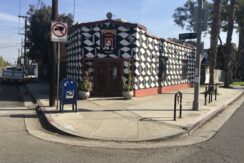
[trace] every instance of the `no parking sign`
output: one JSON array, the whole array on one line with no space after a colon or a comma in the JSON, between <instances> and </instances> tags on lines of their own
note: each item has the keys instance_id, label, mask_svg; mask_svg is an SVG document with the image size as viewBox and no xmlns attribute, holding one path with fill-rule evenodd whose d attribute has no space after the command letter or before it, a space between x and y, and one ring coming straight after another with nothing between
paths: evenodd
<instances>
[{"instance_id":1,"label":"no parking sign","mask_svg":"<svg viewBox=\"0 0 244 163\"><path fill-rule=\"evenodd\" d=\"M58 42L58 46L57 63L57 95L59 95L59 84L60 66L60 45L63 41L63 43L67 42L67 36L68 30L67 23L59 22L55 21L57 22L52 22L51 29L51 41L56 42ZM74 92L70 91L68 92L66 92L66 96L64 97L69 100L74 98ZM56 106L58 110L58 106L59 96L57 96L57 104Z\"/></svg>"},{"instance_id":2,"label":"no parking sign","mask_svg":"<svg viewBox=\"0 0 244 163\"><path fill-rule=\"evenodd\" d=\"M51 41L56 42L67 42L67 36L68 30L67 23L59 22L52 22L51 31Z\"/></svg>"}]
</instances>

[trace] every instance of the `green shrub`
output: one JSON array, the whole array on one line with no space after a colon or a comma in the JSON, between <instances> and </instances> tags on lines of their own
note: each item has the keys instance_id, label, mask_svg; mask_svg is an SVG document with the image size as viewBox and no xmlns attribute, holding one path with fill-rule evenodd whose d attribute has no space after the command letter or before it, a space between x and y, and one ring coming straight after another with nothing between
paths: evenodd
<instances>
[{"instance_id":1,"label":"green shrub","mask_svg":"<svg viewBox=\"0 0 244 163\"><path fill-rule=\"evenodd\" d=\"M126 84L126 81L124 79L123 77L123 90L126 91L132 91L133 90L132 83L132 76L130 68L130 62L128 66L128 72L129 70L128 75L128 80Z\"/></svg>"},{"instance_id":2,"label":"green shrub","mask_svg":"<svg viewBox=\"0 0 244 163\"><path fill-rule=\"evenodd\" d=\"M82 80L79 84L79 91L84 91L88 92L92 91L92 84L89 78L88 72L86 70L83 75Z\"/></svg>"}]
</instances>

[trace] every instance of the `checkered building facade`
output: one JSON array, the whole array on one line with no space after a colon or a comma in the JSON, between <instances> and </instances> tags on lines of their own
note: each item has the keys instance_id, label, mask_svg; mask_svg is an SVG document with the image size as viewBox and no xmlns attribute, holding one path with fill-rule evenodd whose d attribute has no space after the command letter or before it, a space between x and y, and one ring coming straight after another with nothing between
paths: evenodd
<instances>
[{"instance_id":1,"label":"checkered building facade","mask_svg":"<svg viewBox=\"0 0 244 163\"><path fill-rule=\"evenodd\" d=\"M97 22L80 24L73 26L68 35L67 50L67 77L78 81L82 80L82 74L85 66L93 82L94 66L94 59L111 58L124 59L123 76L126 81L128 77L128 72L129 60L132 65L131 67L133 79L133 88L136 90L182 84L192 83L194 78L195 56L195 50L192 48L180 45L173 42L161 39L147 34L146 28L137 24L127 23L111 20L106 20ZM113 52L108 54L103 52L101 48L101 29L116 29L116 50ZM167 75L165 80L159 80L159 56L167 58L166 67L166 73ZM182 60L187 61L187 75L186 79L182 79Z\"/></svg>"}]
</instances>

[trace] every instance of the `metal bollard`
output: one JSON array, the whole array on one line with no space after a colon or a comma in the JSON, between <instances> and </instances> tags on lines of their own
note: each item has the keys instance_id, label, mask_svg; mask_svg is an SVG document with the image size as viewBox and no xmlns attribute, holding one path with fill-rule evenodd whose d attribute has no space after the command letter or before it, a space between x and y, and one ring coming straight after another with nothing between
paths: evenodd
<instances>
[{"instance_id":1,"label":"metal bollard","mask_svg":"<svg viewBox=\"0 0 244 163\"><path fill-rule=\"evenodd\" d=\"M208 88L209 99L209 103L211 103L211 95L210 84Z\"/></svg>"},{"instance_id":2,"label":"metal bollard","mask_svg":"<svg viewBox=\"0 0 244 163\"><path fill-rule=\"evenodd\" d=\"M206 85L204 94L205 100L205 107L207 105L207 101L208 89Z\"/></svg>"},{"instance_id":3,"label":"metal bollard","mask_svg":"<svg viewBox=\"0 0 244 163\"><path fill-rule=\"evenodd\" d=\"M219 85L215 84L215 102L217 99L217 90L218 86Z\"/></svg>"},{"instance_id":4,"label":"metal bollard","mask_svg":"<svg viewBox=\"0 0 244 163\"><path fill-rule=\"evenodd\" d=\"M211 103L213 99L213 95L214 87L213 85L209 85L208 89L209 97L209 103Z\"/></svg>"},{"instance_id":5,"label":"metal bollard","mask_svg":"<svg viewBox=\"0 0 244 163\"><path fill-rule=\"evenodd\" d=\"M180 111L179 118L182 118L182 93L180 92L179 91L180 95Z\"/></svg>"},{"instance_id":6,"label":"metal bollard","mask_svg":"<svg viewBox=\"0 0 244 163\"><path fill-rule=\"evenodd\" d=\"M213 95L212 90L210 94L211 94L211 103L213 100Z\"/></svg>"},{"instance_id":7,"label":"metal bollard","mask_svg":"<svg viewBox=\"0 0 244 163\"><path fill-rule=\"evenodd\" d=\"M177 101L179 105L180 103L180 108L179 112L180 110L179 117L180 118L182 118L182 93L178 91L175 95L174 102L174 118L173 118L175 122L176 120L176 116L177 108L176 110L177 104L176 103Z\"/></svg>"},{"instance_id":8,"label":"metal bollard","mask_svg":"<svg viewBox=\"0 0 244 163\"><path fill-rule=\"evenodd\" d=\"M176 121L176 102L178 95L177 97L177 93L175 94L174 105L174 121Z\"/></svg>"}]
</instances>

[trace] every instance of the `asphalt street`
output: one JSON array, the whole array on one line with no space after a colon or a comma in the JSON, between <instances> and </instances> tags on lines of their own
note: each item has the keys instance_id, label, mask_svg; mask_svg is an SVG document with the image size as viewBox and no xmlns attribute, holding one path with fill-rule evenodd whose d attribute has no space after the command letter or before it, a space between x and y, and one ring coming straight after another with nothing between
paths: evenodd
<instances>
[{"instance_id":1,"label":"asphalt street","mask_svg":"<svg viewBox=\"0 0 244 163\"><path fill-rule=\"evenodd\" d=\"M222 163L226 162L235 163L244 163L244 157L243 153L244 149L244 103L231 118L219 131L213 138L205 142L189 146L165 148L136 150L115 149L83 147L73 146L50 142L34 137L26 131L24 120L24 114L28 118L38 118L30 109L26 109L21 99L21 95L18 91L18 87L14 85L0 85L0 162L22 162L26 163L31 162L65 162L104 163L169 163L173 162L200 163Z\"/></svg>"}]
</instances>

